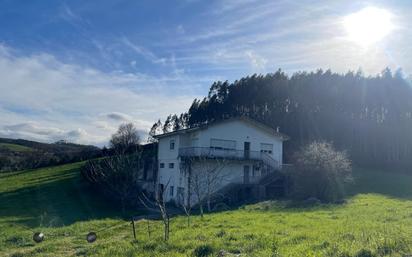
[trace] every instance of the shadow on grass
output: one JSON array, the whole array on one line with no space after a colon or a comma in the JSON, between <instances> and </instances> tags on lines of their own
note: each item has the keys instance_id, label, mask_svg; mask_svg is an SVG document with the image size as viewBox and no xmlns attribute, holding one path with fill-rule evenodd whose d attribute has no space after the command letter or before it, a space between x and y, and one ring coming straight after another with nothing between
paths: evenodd
<instances>
[{"instance_id":1,"label":"shadow on grass","mask_svg":"<svg viewBox=\"0 0 412 257\"><path fill-rule=\"evenodd\" d=\"M372 193L384 195L389 197L398 199L403 200L412 200L412 174L396 172L392 171L386 171L363 169L358 168L353 171L354 182L347 187L347 192L349 197L354 196L358 194L368 193Z\"/></svg>"},{"instance_id":2,"label":"shadow on grass","mask_svg":"<svg viewBox=\"0 0 412 257\"><path fill-rule=\"evenodd\" d=\"M81 177L77 167L46 175L42 173L34 176L21 178L27 183L24 187L0 193L0 222L11 222L31 227L45 226L56 227L69 225L75 222L107 218L118 218L123 216L114 205L106 200L89 186ZM370 170L359 170L354 171L355 183L348 188L348 199L360 193L375 193L398 199L412 200L412 175ZM254 206L255 202L244 203L213 211L218 212L245 208L253 210L278 210L294 212L306 212L310 210L330 209L344 207L345 204L325 204L311 206L296 204L284 199L264 203ZM14 175L28 175L22 172ZM17 183L16 180L10 180L9 183ZM195 216L199 211L193 210Z\"/></svg>"},{"instance_id":3,"label":"shadow on grass","mask_svg":"<svg viewBox=\"0 0 412 257\"><path fill-rule=\"evenodd\" d=\"M357 196L359 194L375 194L382 195L386 197L398 200L411 201L412 199L412 174L395 172L355 168L353 174L354 178L354 182L346 186L347 197L345 201L336 203L319 203L308 201L297 201L286 198L280 199L275 199L258 203L258 201L250 202L244 202L233 205L223 210L219 210L214 212L241 209L263 211L270 211L272 210L293 213L324 210L336 210L345 207L347 202L350 202L352 198Z\"/></svg>"},{"instance_id":4,"label":"shadow on grass","mask_svg":"<svg viewBox=\"0 0 412 257\"><path fill-rule=\"evenodd\" d=\"M19 224L31 227L45 226L48 227L57 227L69 225L75 222L93 219L121 217L121 213L117 211L110 202L107 202L84 181L81 177L78 169L73 169L63 173L60 177L54 175L47 179L43 177L38 185L33 184L16 190L0 193L0 220L5 218Z\"/></svg>"}]
</instances>

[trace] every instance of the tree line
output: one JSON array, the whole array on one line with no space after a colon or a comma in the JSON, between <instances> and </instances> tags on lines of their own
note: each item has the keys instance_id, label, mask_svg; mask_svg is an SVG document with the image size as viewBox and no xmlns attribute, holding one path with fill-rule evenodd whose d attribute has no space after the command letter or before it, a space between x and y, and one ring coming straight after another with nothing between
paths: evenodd
<instances>
[{"instance_id":1,"label":"tree line","mask_svg":"<svg viewBox=\"0 0 412 257\"><path fill-rule=\"evenodd\" d=\"M412 88L410 84L402 75L400 71L393 73L390 69L386 69L376 76L364 76L361 71L341 74L330 71L298 72L290 76L280 70L273 73L248 76L235 81L231 83L227 81L217 81L211 85L208 95L202 99L195 99L187 112L177 115L169 115L164 122L158 120L153 126L149 134L151 136L180 129L193 127L219 120L239 116L247 116L275 128L286 134L291 138L285 145L285 162L291 161L292 155L302 146L314 141L325 141L332 142L339 149L346 149L355 164L372 167L399 166L406 167L412 163L412 95Z\"/></svg>"}]
</instances>

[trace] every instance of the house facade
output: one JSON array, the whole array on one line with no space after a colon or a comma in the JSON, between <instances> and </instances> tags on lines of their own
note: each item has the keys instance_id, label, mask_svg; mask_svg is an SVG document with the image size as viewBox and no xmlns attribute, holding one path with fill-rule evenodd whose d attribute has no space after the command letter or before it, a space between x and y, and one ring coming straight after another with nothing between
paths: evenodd
<instances>
[{"instance_id":1,"label":"house facade","mask_svg":"<svg viewBox=\"0 0 412 257\"><path fill-rule=\"evenodd\" d=\"M248 118L233 118L194 128L180 130L156 136L158 140L158 184L166 201L174 201L178 203L189 201L194 204L198 201L193 194L196 189L217 191L231 184L251 184L256 183L267 174L282 167L283 143L288 137L269 127ZM194 188L195 185L204 188Z\"/></svg>"}]
</instances>

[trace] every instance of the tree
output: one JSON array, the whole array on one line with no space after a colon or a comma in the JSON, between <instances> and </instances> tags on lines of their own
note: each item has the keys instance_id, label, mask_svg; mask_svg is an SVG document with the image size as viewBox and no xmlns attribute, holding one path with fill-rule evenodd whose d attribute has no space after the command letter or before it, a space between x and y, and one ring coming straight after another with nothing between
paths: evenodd
<instances>
[{"instance_id":1,"label":"tree","mask_svg":"<svg viewBox=\"0 0 412 257\"><path fill-rule=\"evenodd\" d=\"M181 164L181 169L184 173L184 178L185 176L186 180L184 183L186 183L186 187L187 191L185 197L185 192L178 192L180 200L178 203L185 213L185 214L187 218L187 226L190 227L190 221L191 211L193 206L192 203L192 199L191 197L193 193L192 172L192 160L193 159L189 158L188 159L184 159L182 163Z\"/></svg>"},{"instance_id":2,"label":"tree","mask_svg":"<svg viewBox=\"0 0 412 257\"><path fill-rule=\"evenodd\" d=\"M314 142L304 147L298 152L295 155L295 170L293 176L294 192L294 196L299 199L305 199L313 197L325 202L331 202L339 200L344 197L344 183L351 181L351 163L345 151L336 151L331 143L321 142Z\"/></svg>"},{"instance_id":3,"label":"tree","mask_svg":"<svg viewBox=\"0 0 412 257\"><path fill-rule=\"evenodd\" d=\"M247 116L274 128L280 127L283 133L287 134L292 139L284 146L285 162L291 162L294 153L307 143L320 140L331 141L340 149L347 149L354 163L364 166L384 168L397 166L401 168L409 168L412 164L412 133L408 132L412 130L412 90L411 81L404 78L400 72L392 73L388 68L375 76L364 76L361 71L355 72L349 71L345 75L319 69L311 72L301 71L289 76L280 70L264 75L254 75L245 77L231 83L225 82L216 82L211 85L208 95L201 99L195 99L185 114L185 127L193 127L230 117ZM173 126L169 125L165 127L171 130Z\"/></svg>"},{"instance_id":4,"label":"tree","mask_svg":"<svg viewBox=\"0 0 412 257\"><path fill-rule=\"evenodd\" d=\"M138 185L139 177L141 174L143 169L142 164L141 154L138 152L131 154L118 154L102 159L88 161L82 168L81 173L86 179L101 190L106 195L114 200L119 201L121 206L122 212L125 213L127 204L131 201L137 200L137 196L141 191Z\"/></svg>"},{"instance_id":5,"label":"tree","mask_svg":"<svg viewBox=\"0 0 412 257\"><path fill-rule=\"evenodd\" d=\"M110 147L116 151L114 152L117 152L121 154L128 152L133 152L137 150L139 145L140 139L138 132L135 126L131 123L127 123L119 126L118 130L116 133L112 135L112 137L110 141Z\"/></svg>"},{"instance_id":6,"label":"tree","mask_svg":"<svg viewBox=\"0 0 412 257\"><path fill-rule=\"evenodd\" d=\"M190 183L188 186L189 191L188 194L190 195L192 194L196 197L197 203L199 206L201 217L203 218L204 211L203 206L206 204L208 212L211 212L211 201L213 196L224 182L227 176L224 172L224 168L226 164L226 159L216 159L200 158L200 160L198 159L191 161L192 164L190 178Z\"/></svg>"},{"instance_id":7,"label":"tree","mask_svg":"<svg viewBox=\"0 0 412 257\"><path fill-rule=\"evenodd\" d=\"M149 132L148 142L151 143L158 141L153 137L155 136L161 133L162 133L162 129L163 125L160 119L155 123L153 124Z\"/></svg>"},{"instance_id":8,"label":"tree","mask_svg":"<svg viewBox=\"0 0 412 257\"><path fill-rule=\"evenodd\" d=\"M149 210L155 211L157 210L160 212L164 228L164 241L168 241L169 240L170 228L170 217L165 200L165 194L167 190L170 180L169 180L166 185L162 186L164 187L158 186L156 187L155 192L154 200L146 196L146 194L142 193L139 196L140 202Z\"/></svg>"},{"instance_id":9,"label":"tree","mask_svg":"<svg viewBox=\"0 0 412 257\"><path fill-rule=\"evenodd\" d=\"M193 207L190 201L190 199L187 199L187 200L180 203L180 205L185 213L187 220L187 227L190 227L190 220L192 207Z\"/></svg>"},{"instance_id":10,"label":"tree","mask_svg":"<svg viewBox=\"0 0 412 257\"><path fill-rule=\"evenodd\" d=\"M0 156L0 171L1 171L9 169L12 162L11 162L10 158L9 158L5 156Z\"/></svg>"},{"instance_id":11,"label":"tree","mask_svg":"<svg viewBox=\"0 0 412 257\"><path fill-rule=\"evenodd\" d=\"M161 132L166 133L171 132L173 128L172 119L172 115L169 115L166 119L163 125L163 131Z\"/></svg>"}]
</instances>

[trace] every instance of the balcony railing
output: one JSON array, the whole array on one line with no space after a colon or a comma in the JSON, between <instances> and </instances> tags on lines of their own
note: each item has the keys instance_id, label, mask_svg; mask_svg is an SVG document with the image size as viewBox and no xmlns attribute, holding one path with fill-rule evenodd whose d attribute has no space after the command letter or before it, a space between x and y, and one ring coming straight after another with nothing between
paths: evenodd
<instances>
[{"instance_id":1,"label":"balcony railing","mask_svg":"<svg viewBox=\"0 0 412 257\"><path fill-rule=\"evenodd\" d=\"M184 148L179 148L179 156L185 158L199 157L210 158L220 158L242 160L255 160L262 161L268 165L274 168L279 168L279 163L269 155L267 153L256 151L246 151L242 150L226 149L207 147L188 147Z\"/></svg>"}]
</instances>

